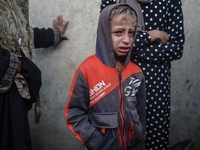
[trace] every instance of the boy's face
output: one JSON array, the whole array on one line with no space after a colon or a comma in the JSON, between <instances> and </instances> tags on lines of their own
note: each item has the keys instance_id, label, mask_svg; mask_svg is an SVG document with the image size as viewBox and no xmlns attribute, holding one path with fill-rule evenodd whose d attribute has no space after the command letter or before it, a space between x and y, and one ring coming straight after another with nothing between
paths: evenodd
<instances>
[{"instance_id":1,"label":"boy's face","mask_svg":"<svg viewBox=\"0 0 200 150\"><path fill-rule=\"evenodd\" d=\"M128 53L132 45L134 40L135 30L135 25L134 27L135 22L132 17L124 17L121 15L115 15L111 21L111 32L113 45L115 56L119 57L122 56L126 56Z\"/></svg>"}]
</instances>

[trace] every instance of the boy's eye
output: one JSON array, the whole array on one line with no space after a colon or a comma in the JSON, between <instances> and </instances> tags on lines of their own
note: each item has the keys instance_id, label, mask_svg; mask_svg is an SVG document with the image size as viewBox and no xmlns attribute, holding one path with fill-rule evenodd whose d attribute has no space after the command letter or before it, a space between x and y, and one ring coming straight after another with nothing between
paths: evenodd
<instances>
[{"instance_id":1,"label":"boy's eye","mask_svg":"<svg viewBox=\"0 0 200 150\"><path fill-rule=\"evenodd\" d=\"M131 31L128 33L132 36L135 36L135 31Z\"/></svg>"},{"instance_id":2,"label":"boy's eye","mask_svg":"<svg viewBox=\"0 0 200 150\"><path fill-rule=\"evenodd\" d=\"M123 32L119 31L115 31L114 33L115 35L119 35Z\"/></svg>"}]
</instances>

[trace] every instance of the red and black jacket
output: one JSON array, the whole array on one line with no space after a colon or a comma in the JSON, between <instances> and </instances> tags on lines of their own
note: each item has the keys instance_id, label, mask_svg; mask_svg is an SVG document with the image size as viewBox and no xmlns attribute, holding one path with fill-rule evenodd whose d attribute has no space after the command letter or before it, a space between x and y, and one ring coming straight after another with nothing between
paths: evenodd
<instances>
[{"instance_id":1,"label":"red and black jacket","mask_svg":"<svg viewBox=\"0 0 200 150\"><path fill-rule=\"evenodd\" d=\"M112 46L112 41L110 35L110 31L109 18L105 18L112 8L111 4L108 8L101 12L100 21L97 33L97 39L96 54L86 59L77 69L72 82L65 114L66 116L68 126L78 140L90 150L104 150L108 149L112 150L129 149L144 150L146 116L145 108L146 102L145 79L141 69L136 65L130 61L130 56L131 50L128 55L123 69L120 71L116 68L114 54Z\"/></svg>"}]
</instances>

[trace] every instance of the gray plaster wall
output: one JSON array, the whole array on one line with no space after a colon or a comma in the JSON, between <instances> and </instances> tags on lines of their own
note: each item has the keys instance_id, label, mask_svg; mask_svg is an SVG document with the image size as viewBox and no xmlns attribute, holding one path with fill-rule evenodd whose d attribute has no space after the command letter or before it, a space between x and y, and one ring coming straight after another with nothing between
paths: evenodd
<instances>
[{"instance_id":1,"label":"gray plaster wall","mask_svg":"<svg viewBox=\"0 0 200 150\"><path fill-rule=\"evenodd\" d=\"M29 118L32 140L33 150L84 150L84 146L75 138L67 126L65 118L65 109L72 80L76 69L84 59L95 53L96 31L101 0L54 0L30 0L30 22L33 27L52 27L52 20L59 14L63 15L64 20L70 20L65 34L69 36L69 41L63 41L60 45L45 49L37 49L36 52L38 65L42 72L43 83L40 94L41 94L41 106L42 116L39 124L34 124L34 108L29 113ZM183 56L180 60L172 62L171 97L171 136L170 143L173 150L200 150L200 89L199 87L200 81L199 77L200 73L200 58L199 54L200 38L200 31L199 27L200 23L200 19L198 15L200 14L200 0L182 0L183 7L184 19L186 42Z\"/></svg>"}]
</instances>

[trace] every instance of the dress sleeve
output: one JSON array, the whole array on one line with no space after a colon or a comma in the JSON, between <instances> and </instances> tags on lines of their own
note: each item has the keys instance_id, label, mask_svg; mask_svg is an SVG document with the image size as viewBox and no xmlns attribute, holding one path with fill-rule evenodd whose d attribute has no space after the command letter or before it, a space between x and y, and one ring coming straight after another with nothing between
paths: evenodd
<instances>
[{"instance_id":1,"label":"dress sleeve","mask_svg":"<svg viewBox=\"0 0 200 150\"><path fill-rule=\"evenodd\" d=\"M0 93L3 93L9 90L9 88L10 88L13 81L14 74L15 74L18 63L18 57L14 54L10 53L8 50L2 49L0 46Z\"/></svg>"},{"instance_id":2,"label":"dress sleeve","mask_svg":"<svg viewBox=\"0 0 200 150\"><path fill-rule=\"evenodd\" d=\"M167 22L165 24L165 32L168 33L169 37L169 41L165 44L158 44L155 42L151 43L151 38L147 31L139 32L137 33L135 43L135 58L140 59L147 62L157 62L155 63L164 62L169 62L175 60L180 59L183 53L183 48L185 37L184 38L183 18L182 9L182 5L180 0L172 0L169 4L169 9Z\"/></svg>"},{"instance_id":3,"label":"dress sleeve","mask_svg":"<svg viewBox=\"0 0 200 150\"><path fill-rule=\"evenodd\" d=\"M46 48L56 44L60 43L61 40L61 36L60 31L56 28L50 28L46 29L44 28L40 29L38 28L33 28L34 32L34 42L35 48Z\"/></svg>"}]
</instances>

